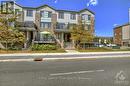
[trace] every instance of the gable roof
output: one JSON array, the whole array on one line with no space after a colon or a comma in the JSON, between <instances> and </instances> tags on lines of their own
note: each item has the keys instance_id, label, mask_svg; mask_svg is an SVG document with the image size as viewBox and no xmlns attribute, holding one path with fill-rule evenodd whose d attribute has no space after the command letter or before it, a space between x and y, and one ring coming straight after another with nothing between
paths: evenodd
<instances>
[{"instance_id":1,"label":"gable roof","mask_svg":"<svg viewBox=\"0 0 130 86\"><path fill-rule=\"evenodd\" d=\"M85 7L79 8L75 8L75 6L73 7L69 7L67 6L63 8L64 7L58 6L57 6L53 3L54 4L50 3L49 2L50 1L52 2L52 0L21 0L17 0L16 3L17 5L23 8L28 8L37 9L41 7L47 6L52 9L57 11L61 11L74 12L82 12L87 10L88 11L92 13L93 14L95 13ZM25 4L25 2L26 2L26 3ZM47 2L47 1L48 1L48 2Z\"/></svg>"},{"instance_id":2,"label":"gable roof","mask_svg":"<svg viewBox=\"0 0 130 86\"><path fill-rule=\"evenodd\" d=\"M130 23L128 23L118 26L114 27L114 29L118 29L118 28L130 25Z\"/></svg>"}]
</instances>

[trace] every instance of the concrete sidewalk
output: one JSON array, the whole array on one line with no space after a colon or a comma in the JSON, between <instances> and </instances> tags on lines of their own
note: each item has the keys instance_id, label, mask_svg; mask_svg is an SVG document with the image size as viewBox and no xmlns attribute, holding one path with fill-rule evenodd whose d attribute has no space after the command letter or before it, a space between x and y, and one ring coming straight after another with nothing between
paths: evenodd
<instances>
[{"instance_id":1,"label":"concrete sidewalk","mask_svg":"<svg viewBox=\"0 0 130 86\"><path fill-rule=\"evenodd\" d=\"M118 51L120 52L116 51L118 52L80 52L76 53L78 52L74 53L76 52L70 53L20 53L6 54L0 54L0 58L4 56L39 56L43 55L44 56L51 55L52 56L57 55L61 56L59 55L78 55L91 54L122 54L120 53L125 54L130 54L130 51Z\"/></svg>"},{"instance_id":2,"label":"concrete sidewalk","mask_svg":"<svg viewBox=\"0 0 130 86\"><path fill-rule=\"evenodd\" d=\"M41 58L43 61L48 60L60 60L75 59L83 59L98 58L96 59L101 58L115 58L119 57L117 58L122 57L130 57L130 51L123 51L121 52L95 52L79 53L32 53L34 54L30 53L23 53L7 54L0 54L0 62L16 61L34 61L34 59L39 58Z\"/></svg>"}]
</instances>

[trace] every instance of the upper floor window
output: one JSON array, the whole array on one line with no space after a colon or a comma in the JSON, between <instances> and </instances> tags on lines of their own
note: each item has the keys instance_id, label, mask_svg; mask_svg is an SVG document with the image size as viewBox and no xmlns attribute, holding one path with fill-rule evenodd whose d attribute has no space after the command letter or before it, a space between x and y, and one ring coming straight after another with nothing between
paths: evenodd
<instances>
[{"instance_id":1,"label":"upper floor window","mask_svg":"<svg viewBox=\"0 0 130 86\"><path fill-rule=\"evenodd\" d=\"M91 15L83 14L82 15L82 20L91 20Z\"/></svg>"},{"instance_id":2,"label":"upper floor window","mask_svg":"<svg viewBox=\"0 0 130 86\"><path fill-rule=\"evenodd\" d=\"M51 22L41 22L41 27L46 29L50 29L51 27Z\"/></svg>"},{"instance_id":3,"label":"upper floor window","mask_svg":"<svg viewBox=\"0 0 130 86\"><path fill-rule=\"evenodd\" d=\"M48 12L48 18L51 18L52 16L52 12Z\"/></svg>"},{"instance_id":4,"label":"upper floor window","mask_svg":"<svg viewBox=\"0 0 130 86\"><path fill-rule=\"evenodd\" d=\"M70 17L70 19L75 20L76 20L76 14L72 13Z\"/></svg>"},{"instance_id":5,"label":"upper floor window","mask_svg":"<svg viewBox=\"0 0 130 86\"><path fill-rule=\"evenodd\" d=\"M33 17L33 10L27 10L26 16L27 15L29 17Z\"/></svg>"},{"instance_id":6,"label":"upper floor window","mask_svg":"<svg viewBox=\"0 0 130 86\"><path fill-rule=\"evenodd\" d=\"M41 17L47 18L51 18L52 16L52 12L48 11L41 11Z\"/></svg>"},{"instance_id":7,"label":"upper floor window","mask_svg":"<svg viewBox=\"0 0 130 86\"><path fill-rule=\"evenodd\" d=\"M91 15L88 15L88 20L91 20Z\"/></svg>"},{"instance_id":8,"label":"upper floor window","mask_svg":"<svg viewBox=\"0 0 130 86\"><path fill-rule=\"evenodd\" d=\"M15 9L15 15L18 15L19 13L19 9Z\"/></svg>"},{"instance_id":9,"label":"upper floor window","mask_svg":"<svg viewBox=\"0 0 130 86\"><path fill-rule=\"evenodd\" d=\"M59 14L58 18L60 19L64 19L64 12L59 12Z\"/></svg>"}]
</instances>

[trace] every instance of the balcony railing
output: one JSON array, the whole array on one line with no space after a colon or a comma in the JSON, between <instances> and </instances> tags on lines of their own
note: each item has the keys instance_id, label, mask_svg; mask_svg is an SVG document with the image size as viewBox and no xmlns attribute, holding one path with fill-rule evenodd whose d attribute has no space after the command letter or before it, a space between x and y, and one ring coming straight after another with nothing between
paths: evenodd
<instances>
[{"instance_id":1,"label":"balcony railing","mask_svg":"<svg viewBox=\"0 0 130 86\"><path fill-rule=\"evenodd\" d=\"M41 39L36 38L34 41L34 43L55 43L55 39L51 38L53 39L47 38L49 39L45 38Z\"/></svg>"},{"instance_id":2,"label":"balcony railing","mask_svg":"<svg viewBox=\"0 0 130 86\"><path fill-rule=\"evenodd\" d=\"M56 27L55 31L60 32L69 32L69 25L65 25L65 26L61 28L62 27Z\"/></svg>"}]
</instances>

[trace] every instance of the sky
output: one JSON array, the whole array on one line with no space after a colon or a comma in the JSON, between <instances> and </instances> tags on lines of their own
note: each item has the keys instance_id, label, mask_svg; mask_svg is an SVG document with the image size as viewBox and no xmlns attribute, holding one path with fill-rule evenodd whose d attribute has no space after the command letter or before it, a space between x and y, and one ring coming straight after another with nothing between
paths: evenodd
<instances>
[{"instance_id":1,"label":"sky","mask_svg":"<svg viewBox=\"0 0 130 86\"><path fill-rule=\"evenodd\" d=\"M31 6L36 7L36 6L44 4L42 3L47 4L58 9L71 10L78 10L83 8L87 8L91 10L95 13L95 32L97 36L113 36L113 29L115 25L122 25L128 23L128 10L130 7L130 0L96 0L99 2L95 4L97 5L91 5L90 3L88 7L88 3L92 0L17 0L17 2L23 5L28 6L26 5Z\"/></svg>"}]
</instances>

